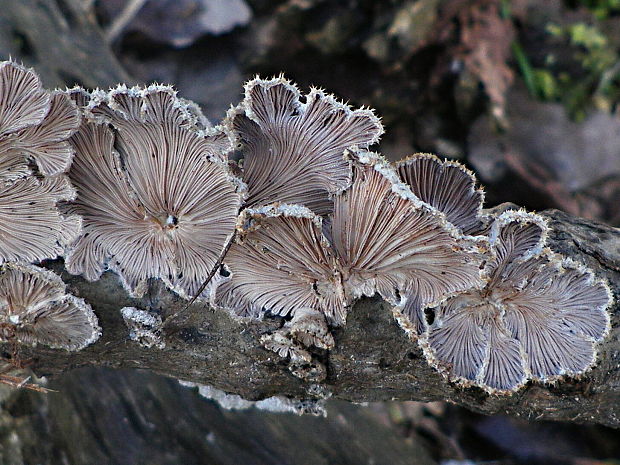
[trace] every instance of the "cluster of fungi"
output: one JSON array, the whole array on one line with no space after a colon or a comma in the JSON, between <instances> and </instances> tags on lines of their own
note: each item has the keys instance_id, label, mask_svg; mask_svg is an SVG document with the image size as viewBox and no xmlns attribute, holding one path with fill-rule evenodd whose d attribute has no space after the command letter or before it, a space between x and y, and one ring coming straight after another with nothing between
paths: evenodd
<instances>
[{"instance_id":1,"label":"cluster of fungi","mask_svg":"<svg viewBox=\"0 0 620 465\"><path fill-rule=\"evenodd\" d=\"M95 341L101 332L90 305L68 293L60 277L33 264L62 256L67 271L94 282L107 270L115 272L131 297L143 296L151 279L160 279L171 291L188 300L196 297L247 321L275 314L287 319L282 329L261 338L263 346L293 360L311 362L311 348L330 350L335 344L330 328L345 325L347 312L358 298L378 294L392 305L397 322L419 343L428 362L453 382L497 393L512 392L531 379L546 382L584 373L595 364L597 346L609 333L612 296L608 285L584 266L554 252L546 246L548 227L544 217L518 209L496 214L483 210L483 194L472 173L459 164L420 153L392 165L368 148L379 140L384 128L371 109L353 109L316 88L303 97L295 86L281 77L268 80L256 78L246 84L244 101L229 111L221 125L212 127L194 103L179 98L171 87L158 85L89 92L81 88L50 92L43 89L35 73L11 61L0 64L0 341L78 350ZM154 335L161 324L142 310L127 307L122 311L136 338L148 346L165 347Z\"/></svg>"}]
</instances>

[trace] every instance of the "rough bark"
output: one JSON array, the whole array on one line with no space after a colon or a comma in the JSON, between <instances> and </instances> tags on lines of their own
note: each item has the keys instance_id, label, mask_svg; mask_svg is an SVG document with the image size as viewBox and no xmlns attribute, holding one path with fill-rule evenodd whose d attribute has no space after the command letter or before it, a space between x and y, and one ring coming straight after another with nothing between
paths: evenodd
<instances>
[{"instance_id":1,"label":"rough bark","mask_svg":"<svg viewBox=\"0 0 620 465\"><path fill-rule=\"evenodd\" d=\"M24 391L4 402L0 414L0 463L4 465L55 464L89 465L98 464L131 465L139 464L160 465L267 465L280 464L313 465L344 464L357 465L365 463L400 465L412 464L431 465L435 463L425 448L426 442L414 432L406 438L396 432L367 409L341 401L328 403L328 418L308 416L301 417L252 409L247 411L224 411L173 380L136 370L112 370L88 368L78 370L52 381L48 386L58 391L47 394Z\"/></svg>"},{"instance_id":2,"label":"rough bark","mask_svg":"<svg viewBox=\"0 0 620 465\"><path fill-rule=\"evenodd\" d=\"M552 385L531 383L512 396L489 395L476 388L462 388L449 383L427 364L416 342L408 338L393 319L389 305L378 298L361 300L350 310L346 326L333 330L336 346L335 350L315 352L316 360L326 365L327 377L323 382L304 381L291 374L287 361L260 347L259 336L282 326L282 319L267 319L261 322L239 323L222 311L215 311L202 303L196 303L167 326L164 336L165 349L144 348L128 338L128 330L121 317L120 308L128 305L158 311L164 319L184 307L186 302L169 292L157 282L153 282L147 295L141 299L129 299L113 273L105 273L101 280L91 283L63 272L63 277L75 294L91 303L100 320L104 336L93 346L74 354L44 348L24 349L20 356L33 358L37 375L53 376L78 367L94 365L116 368L141 368L175 378L212 386L254 401L279 394L300 399L310 399L330 395L336 398L356 402L387 400L416 400L427 401L445 399L478 412L489 414L502 412L531 419L547 419L620 426L620 350L617 302L612 308L612 333L600 347L598 364L581 379L567 379ZM554 250L588 265L596 274L608 280L617 299L620 289L620 230L553 210L543 212L552 228L548 245ZM62 263L55 262L48 265L57 271L62 271Z\"/></svg>"}]
</instances>

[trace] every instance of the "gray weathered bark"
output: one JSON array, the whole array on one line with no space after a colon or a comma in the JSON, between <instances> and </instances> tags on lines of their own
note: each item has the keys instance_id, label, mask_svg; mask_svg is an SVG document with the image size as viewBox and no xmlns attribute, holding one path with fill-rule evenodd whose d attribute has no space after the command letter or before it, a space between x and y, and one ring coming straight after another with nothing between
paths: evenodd
<instances>
[{"instance_id":1,"label":"gray weathered bark","mask_svg":"<svg viewBox=\"0 0 620 465\"><path fill-rule=\"evenodd\" d=\"M44 1L30 0L0 0L0 59L7 59L9 55L28 66L35 67L45 86L50 88L79 85L89 88L112 86L120 82L131 84L132 80L124 70L108 46L95 19L91 1L83 0L48 0Z\"/></svg>"},{"instance_id":2,"label":"gray weathered bark","mask_svg":"<svg viewBox=\"0 0 620 465\"><path fill-rule=\"evenodd\" d=\"M261 348L259 336L281 326L281 319L247 323L236 322L225 312L215 311L200 303L195 304L170 324L164 336L166 347L162 350L154 348L147 349L128 339L128 330L120 315L120 308L129 305L158 311L164 319L182 308L186 302L165 290L159 283L153 282L147 296L142 299L129 299L113 273L106 273L99 282L90 283L65 273L63 277L75 294L86 299L95 309L103 329L103 337L92 346L76 354L41 348L23 350L21 357L34 357L34 369L40 375L52 376L77 367L95 365L117 368L142 368L172 377L208 385L254 400L276 395L307 399L331 394L336 398L355 402L398 399L427 401L445 399L481 413L503 412L532 419L547 419L597 423L616 427L620 426L620 350L617 302L612 308L612 333L600 347L599 362L593 370L580 379L568 379L551 386L533 382L512 396L491 396L476 388L460 388L449 383L427 364L415 341L410 340L394 321L388 304L377 298L362 300L351 309L345 328L333 329L337 347L329 352L316 352L315 357L327 367L327 378L321 382L305 382L292 375L285 360ZM599 276L608 280L616 297L620 289L620 230L601 224L570 216L560 211L547 211L542 214L548 218L552 228L549 245L552 249L587 265ZM51 263L50 267L62 271L62 263Z\"/></svg>"},{"instance_id":3,"label":"gray weathered bark","mask_svg":"<svg viewBox=\"0 0 620 465\"><path fill-rule=\"evenodd\" d=\"M85 465L101 464L126 465L146 464L151 465L271 465L275 464L320 465L334 464L355 465L371 463L397 465L432 465L436 463L426 450L424 439L412 432L406 438L382 422L380 417L367 409L340 401L327 404L328 417L284 415L252 409L245 411L224 411L173 380L136 370L113 370L85 368L55 379L48 386L59 392L44 394L24 390L4 401L0 410L0 465L58 464Z\"/></svg>"}]
</instances>

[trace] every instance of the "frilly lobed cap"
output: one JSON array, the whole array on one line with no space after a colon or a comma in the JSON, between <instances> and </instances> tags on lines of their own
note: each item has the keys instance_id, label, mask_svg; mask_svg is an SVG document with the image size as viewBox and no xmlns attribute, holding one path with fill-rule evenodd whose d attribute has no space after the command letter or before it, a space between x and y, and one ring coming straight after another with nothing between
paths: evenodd
<instances>
[{"instance_id":1,"label":"frilly lobed cap","mask_svg":"<svg viewBox=\"0 0 620 465\"><path fill-rule=\"evenodd\" d=\"M329 213L332 207L331 196L347 188L351 182L350 162L343 157L343 150L352 147L366 148L377 142L384 131L379 119L370 109L353 109L319 89L313 88L303 99L297 87L282 77L265 80L257 77L246 84L243 103L229 112L225 124L239 145L243 158L243 180L248 186L247 206L260 206L277 202L303 205L320 215Z\"/></svg>"},{"instance_id":2,"label":"frilly lobed cap","mask_svg":"<svg viewBox=\"0 0 620 465\"><path fill-rule=\"evenodd\" d=\"M54 272L31 265L6 264L0 266L0 342L16 342L29 345L41 344L54 348L77 351L96 341L101 333L96 317L90 306L82 300L67 293L64 282Z\"/></svg>"},{"instance_id":3,"label":"frilly lobed cap","mask_svg":"<svg viewBox=\"0 0 620 465\"><path fill-rule=\"evenodd\" d=\"M353 186L335 198L335 205L330 224L330 237L343 266L348 293L356 297L363 295L369 296L377 292L385 299L396 306L395 313L400 324L410 333L417 333L423 323L423 309L453 293L482 286L479 266L483 257L481 252L486 246L485 240L465 237L438 210L414 195L410 188L399 179L394 169L379 155L369 152L352 153L356 160Z\"/></svg>"},{"instance_id":4,"label":"frilly lobed cap","mask_svg":"<svg viewBox=\"0 0 620 465\"><path fill-rule=\"evenodd\" d=\"M243 211L240 217L238 238L224 259L232 275L219 286L226 286L227 293L216 292L214 306L226 308L239 315L258 317L264 310L279 315L294 314L297 308L311 308L321 312L330 320L339 323L344 322L346 301L336 266L336 259L326 239L321 232L322 219L305 207L295 205L279 204Z\"/></svg>"},{"instance_id":5,"label":"frilly lobed cap","mask_svg":"<svg viewBox=\"0 0 620 465\"><path fill-rule=\"evenodd\" d=\"M109 92L95 91L92 96L78 89L70 92L74 100L85 105L85 120L71 141L76 153L69 175L78 191L78 196L68 209L84 217L84 233L69 248L66 265L71 273L82 274L89 280L96 280L107 267L117 273L132 296L140 296L145 292L148 278L160 278L170 288L184 297L192 296L214 266L234 230L244 191L244 185L228 171L225 154L231 149L227 136L217 128L204 128L196 109L179 99L169 86L157 86L128 88L121 86Z\"/></svg>"},{"instance_id":6,"label":"frilly lobed cap","mask_svg":"<svg viewBox=\"0 0 620 465\"><path fill-rule=\"evenodd\" d=\"M419 153L395 163L395 168L401 180L407 184L418 198L427 203L446 215L446 219L465 234L479 234L484 228L482 209L484 201L484 191L480 188L476 188L476 179L473 173L458 162L446 160L442 161L435 155L424 153Z\"/></svg>"},{"instance_id":7,"label":"frilly lobed cap","mask_svg":"<svg viewBox=\"0 0 620 465\"><path fill-rule=\"evenodd\" d=\"M69 200L75 197L75 192L63 174L68 168L74 154L67 139L77 130L80 119L78 109L67 96L57 92L49 92L42 88L39 78L33 71L10 61L0 62L0 264L10 261L28 263L63 255L65 247L80 233L81 221L78 216L62 216L57 207L58 202Z\"/></svg>"},{"instance_id":8,"label":"frilly lobed cap","mask_svg":"<svg viewBox=\"0 0 620 465\"><path fill-rule=\"evenodd\" d=\"M535 214L510 210L499 215L491 227L490 238L495 258L489 261L485 270L489 282L483 289L467 292L451 298L436 309L434 321L421 341L429 362L452 380L469 385L479 386L490 392L508 392L516 390L530 379L552 381L564 375L580 375L592 367L596 359L596 346L608 333L610 326L608 310L613 298L608 285L585 267L544 248L548 228L543 218Z\"/></svg>"},{"instance_id":9,"label":"frilly lobed cap","mask_svg":"<svg viewBox=\"0 0 620 465\"><path fill-rule=\"evenodd\" d=\"M344 323L347 308L354 299L377 292L393 303L400 303L405 299L415 300L418 304L413 311L421 313L424 306L441 301L446 295L484 285L479 273L481 260L477 241L463 237L439 212L417 198L406 185L401 182L389 164L376 154L356 151L347 153L353 167L353 182L347 190L334 196L333 214L325 221L303 206L277 205L247 210L241 215L239 242L232 246L225 260L232 276L222 281L229 293L215 293L214 305L231 309L238 314L254 314L267 311L282 315L295 314L297 309L308 308L322 312L331 324L340 325ZM416 313L411 318L422 318ZM221 305L219 298L228 305Z\"/></svg>"}]
</instances>

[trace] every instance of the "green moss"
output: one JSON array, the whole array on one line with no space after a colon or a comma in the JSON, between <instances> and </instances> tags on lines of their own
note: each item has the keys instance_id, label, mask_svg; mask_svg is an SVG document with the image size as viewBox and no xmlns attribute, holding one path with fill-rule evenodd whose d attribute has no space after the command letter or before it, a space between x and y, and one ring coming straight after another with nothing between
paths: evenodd
<instances>
[{"instance_id":1,"label":"green moss","mask_svg":"<svg viewBox=\"0 0 620 465\"><path fill-rule=\"evenodd\" d=\"M584 7L592 12L595 17L600 20L606 19L615 13L620 12L620 0L577 0L575 6L579 6Z\"/></svg>"},{"instance_id":2,"label":"green moss","mask_svg":"<svg viewBox=\"0 0 620 465\"><path fill-rule=\"evenodd\" d=\"M535 67L531 63L527 53L516 40L513 46L513 56L530 94L544 101L558 101L564 104L574 120L581 120L591 107L608 110L614 109L620 101L620 57L616 48L598 25L595 17L604 9L604 14L611 14L612 10L620 7L620 0L610 0L605 2L599 1L582 2L581 6L591 7L592 19L591 24L583 21L561 25L550 23L546 26L549 44L569 49L570 62L558 67L554 55L548 54L542 66Z\"/></svg>"}]
</instances>

